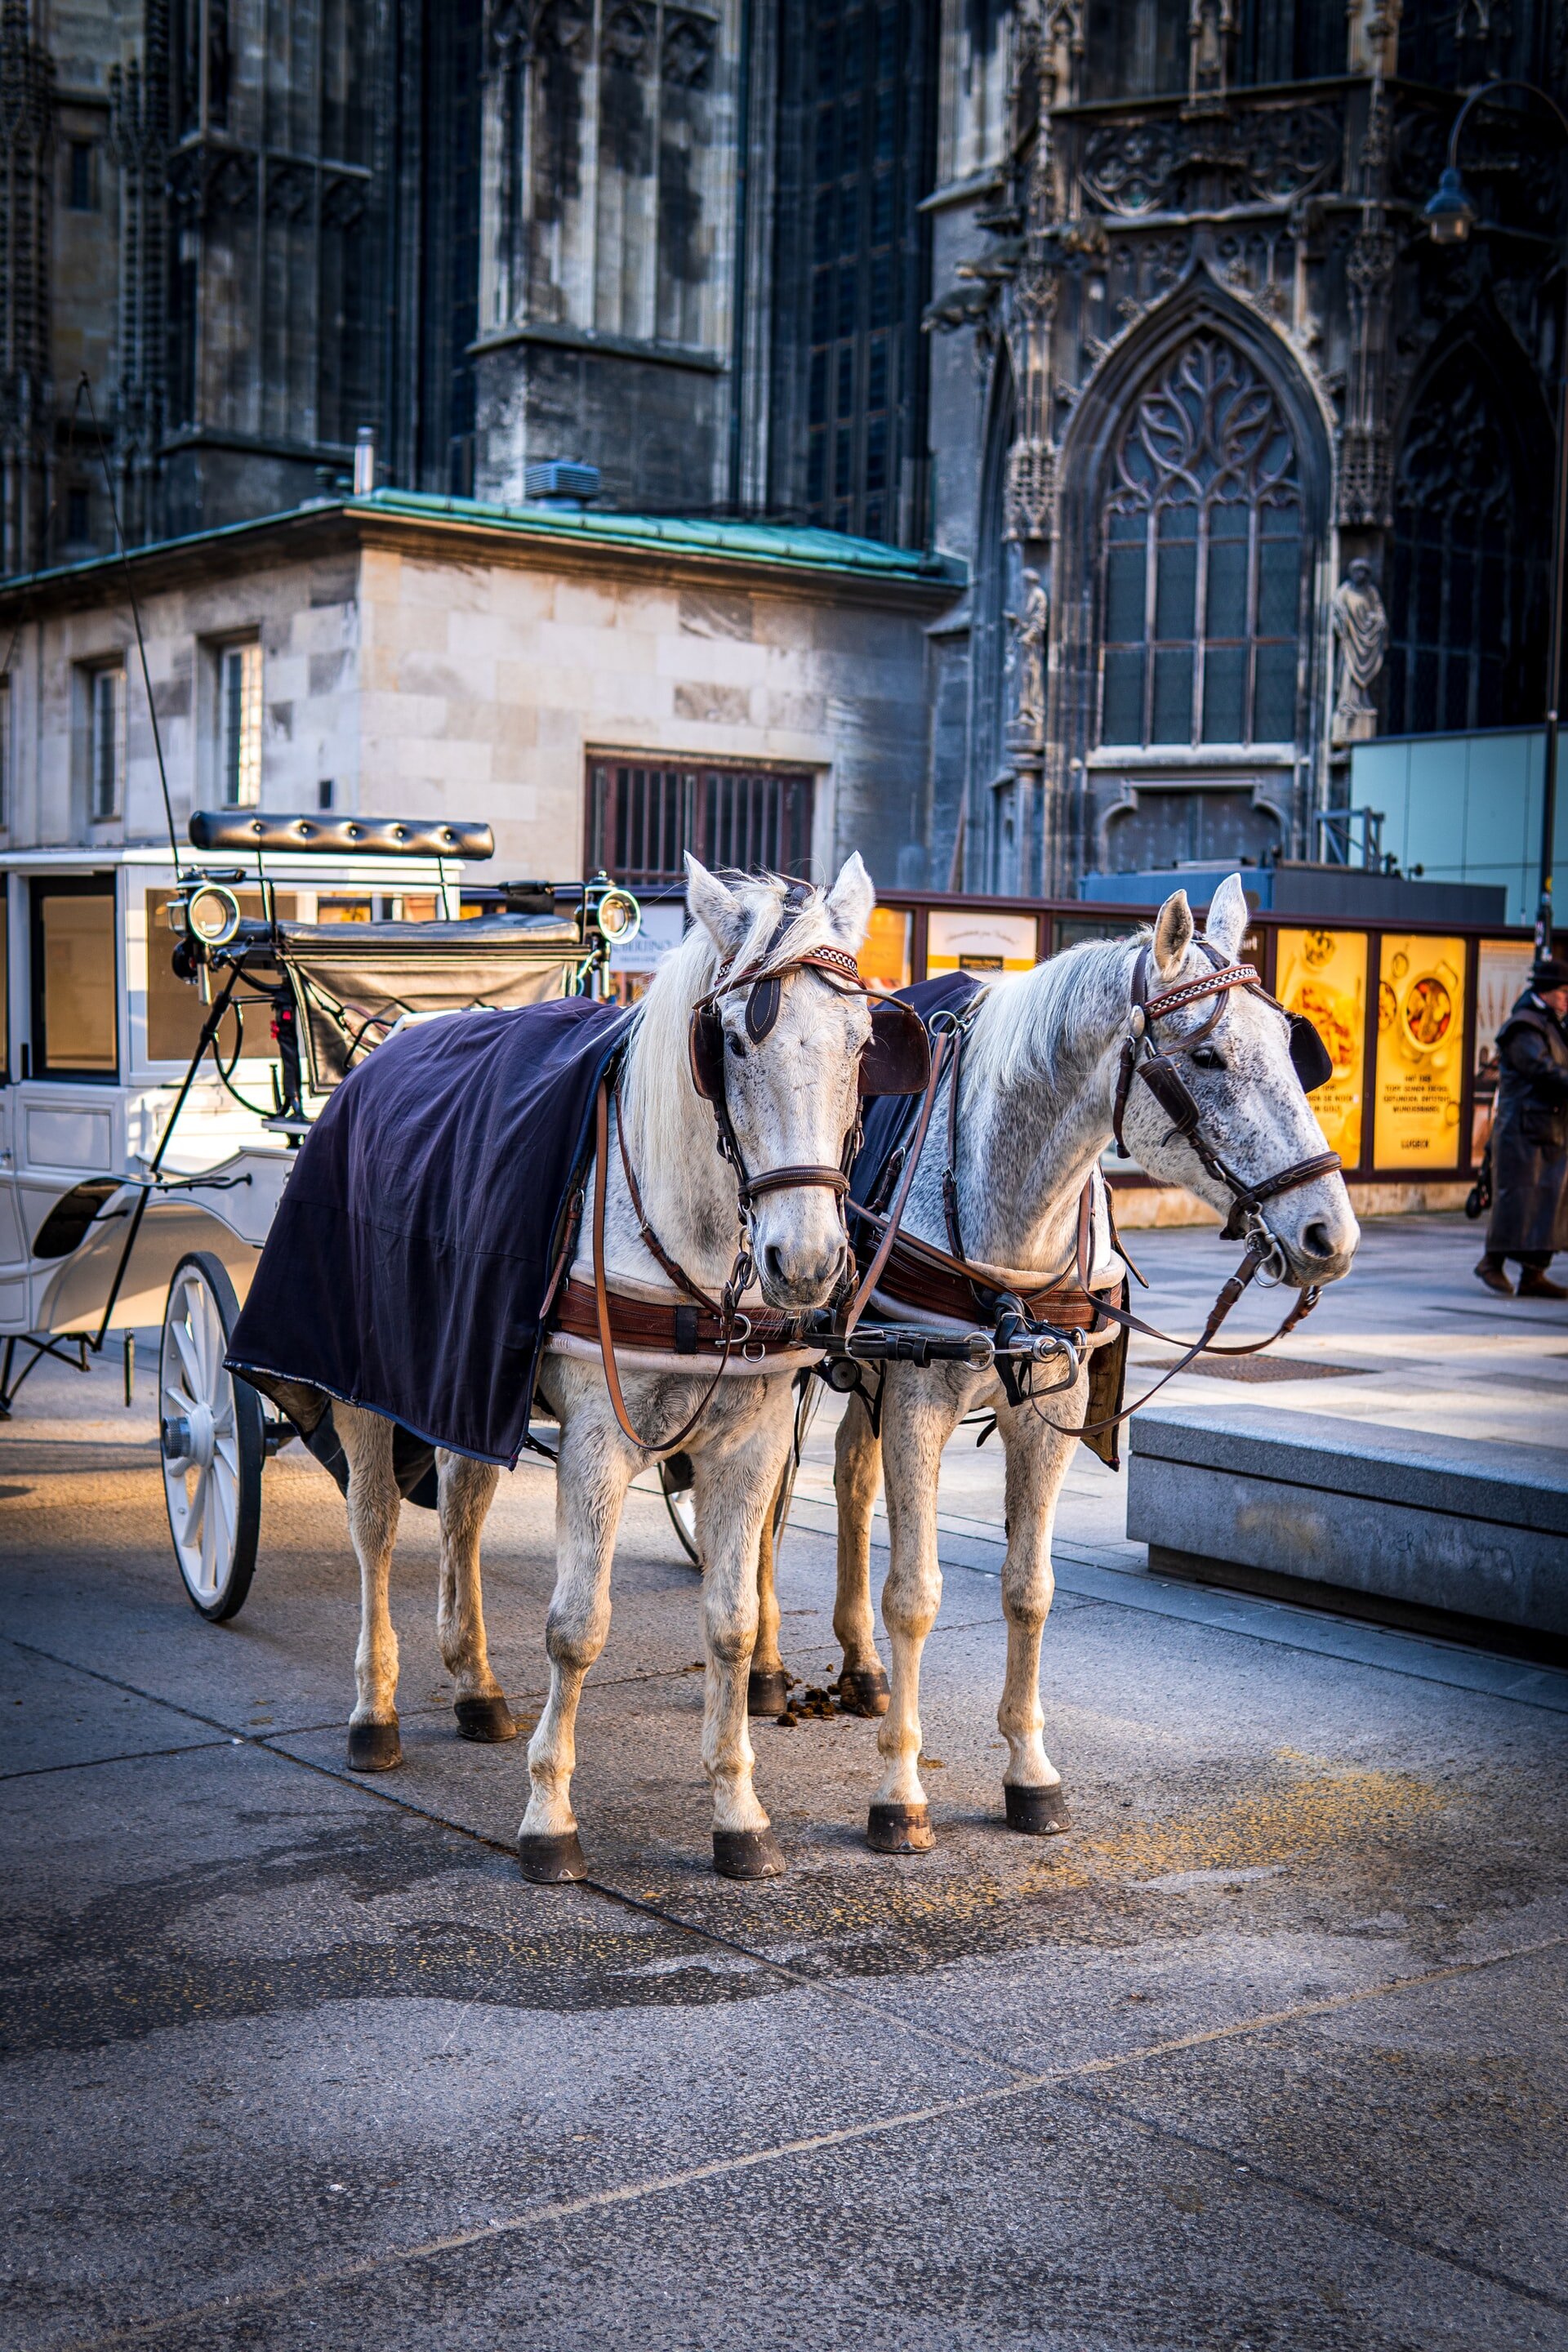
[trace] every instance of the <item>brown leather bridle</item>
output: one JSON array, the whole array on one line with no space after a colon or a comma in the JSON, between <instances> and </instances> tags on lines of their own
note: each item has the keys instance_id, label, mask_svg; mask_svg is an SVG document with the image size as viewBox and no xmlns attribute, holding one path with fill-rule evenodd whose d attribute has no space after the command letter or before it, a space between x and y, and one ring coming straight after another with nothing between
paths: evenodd
<instances>
[{"instance_id":1,"label":"brown leather bridle","mask_svg":"<svg viewBox=\"0 0 1568 2352\"><path fill-rule=\"evenodd\" d=\"M1249 1239L1262 1231L1261 1204L1342 1169L1341 1156L1330 1150L1302 1160L1250 1184L1230 1167L1204 1131L1202 1113L1176 1064L1177 1055L1188 1055L1215 1032L1228 1009L1229 992L1241 988L1284 1013L1284 1007L1264 988L1257 970L1246 963L1227 963L1210 941L1199 936L1194 942L1214 967L1208 974L1176 983L1152 997L1147 992L1152 950L1145 944L1134 965L1128 1034L1122 1046L1111 1121L1118 1156L1131 1157L1121 1129L1133 1082L1141 1077L1173 1123L1165 1140L1180 1135L1208 1174L1230 1192L1233 1204L1222 1234L1226 1239ZM1291 1061L1308 1091L1325 1081L1332 1068L1315 1030L1305 1016L1284 1014L1289 1024ZM1206 1019L1196 1028L1159 1047L1152 1034L1154 1024L1187 1006L1211 998L1215 1000Z\"/></svg>"},{"instance_id":2,"label":"brown leather bridle","mask_svg":"<svg viewBox=\"0 0 1568 2352\"><path fill-rule=\"evenodd\" d=\"M754 1274L748 1222L753 1202L772 1192L813 1186L831 1190L842 1204L862 1131L858 1108L848 1129L840 1164L793 1163L752 1175L731 1122L725 1089L725 1029L719 1009L722 998L745 989L744 1028L753 1045L761 1045L776 1024L782 1007L784 978L795 970L817 970L838 992L873 998L872 1034L859 1059L857 1101L871 1095L929 1092L931 1055L924 1027L913 1011L863 978L851 951L825 943L785 956L782 946L806 895L800 885L792 885L780 922L757 961L738 973L727 964L691 1012L688 1048L694 1087L715 1112L717 1150L735 1172L742 1224L734 1260L719 1301L714 1301L694 1285L660 1242L647 1218L617 1108L616 1125L621 1161L640 1237L655 1261L688 1298L720 1318L721 1351L718 1367L689 1418L674 1436L649 1442L630 1423L618 1377L604 1250L611 1079L602 1081L596 1108L594 1286L600 1353L613 1409L624 1434L642 1451L677 1450L692 1433L717 1390L737 1340L750 1340L752 1326L739 1304ZM770 1318L769 1346L790 1345L787 1318Z\"/></svg>"}]
</instances>

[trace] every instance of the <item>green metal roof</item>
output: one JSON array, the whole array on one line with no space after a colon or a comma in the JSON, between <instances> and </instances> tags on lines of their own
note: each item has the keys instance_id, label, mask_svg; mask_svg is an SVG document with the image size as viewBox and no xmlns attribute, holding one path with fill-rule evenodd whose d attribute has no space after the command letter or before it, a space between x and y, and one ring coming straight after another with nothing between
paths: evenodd
<instances>
[{"instance_id":1,"label":"green metal roof","mask_svg":"<svg viewBox=\"0 0 1568 2352\"><path fill-rule=\"evenodd\" d=\"M384 517L495 530L521 541L568 541L596 548L718 561L889 583L962 590L968 573L959 560L814 528L750 522L683 519L531 505L510 506L387 488L360 499L313 500L298 508L133 547L132 559L163 558L184 549L212 548L258 531L334 513L352 518ZM116 554L0 579L0 596L89 577L121 562Z\"/></svg>"}]
</instances>

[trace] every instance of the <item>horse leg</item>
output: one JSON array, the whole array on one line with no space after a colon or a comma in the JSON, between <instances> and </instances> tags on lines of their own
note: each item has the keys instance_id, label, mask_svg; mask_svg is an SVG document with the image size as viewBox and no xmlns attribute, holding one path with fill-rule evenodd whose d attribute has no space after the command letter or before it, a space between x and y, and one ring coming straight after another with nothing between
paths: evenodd
<instances>
[{"instance_id":1,"label":"horse leg","mask_svg":"<svg viewBox=\"0 0 1568 2352\"><path fill-rule=\"evenodd\" d=\"M942 1584L937 1542L937 1495L942 1450L964 1409L949 1386L921 1373L896 1381L889 1366L882 1433L890 1546L889 1566L881 1601L892 1656L889 1703L877 1737L886 1770L869 1815L868 1840L874 1851L897 1854L927 1851L935 1843L918 1767L921 1746L918 1683L923 1645L939 1612Z\"/></svg>"},{"instance_id":2,"label":"horse leg","mask_svg":"<svg viewBox=\"0 0 1568 2352\"><path fill-rule=\"evenodd\" d=\"M787 1463L763 1517L759 1541L757 1582L758 1595L757 1628L748 1680L748 1709L752 1715L777 1717L787 1704L789 1684L777 1643L780 1618L775 1582L776 1560L774 1525L779 1498L789 1472Z\"/></svg>"},{"instance_id":3,"label":"horse leg","mask_svg":"<svg viewBox=\"0 0 1568 2352\"><path fill-rule=\"evenodd\" d=\"M437 1633L442 1659L457 1683L455 1711L459 1735L475 1741L498 1742L514 1739L517 1728L489 1661L482 1605L479 1552L481 1530L500 1477L496 1465L443 1450L437 1453L441 1546Z\"/></svg>"},{"instance_id":4,"label":"horse leg","mask_svg":"<svg viewBox=\"0 0 1568 2352\"><path fill-rule=\"evenodd\" d=\"M702 1760L713 1791L714 1868L724 1876L751 1879L778 1875L785 1865L752 1784L755 1758L749 1739L747 1690L758 1622L758 1562L764 1519L776 1495L781 1457L781 1416L770 1415L739 1444L713 1444L694 1456L697 1521L705 1569L702 1598L706 1668Z\"/></svg>"},{"instance_id":5,"label":"horse leg","mask_svg":"<svg viewBox=\"0 0 1568 2352\"><path fill-rule=\"evenodd\" d=\"M545 1885L584 1878L587 1872L569 1794L575 1764L575 1717L584 1675L602 1652L610 1625L610 1577L615 1538L627 1486L639 1463L620 1442L607 1415L589 1407L563 1419L559 1455L556 1507L557 1578L545 1628L550 1673L549 1695L529 1747L531 1797L519 1833L519 1859L525 1875Z\"/></svg>"},{"instance_id":6,"label":"horse leg","mask_svg":"<svg viewBox=\"0 0 1568 2352\"><path fill-rule=\"evenodd\" d=\"M866 1716L881 1716L888 1710L889 1685L875 1646L875 1625L870 1593L870 1533L881 1465L881 1446L863 1402L853 1396L847 1405L837 1434L835 1476L837 1525L837 1572L833 1626L843 1654L839 1687L842 1701Z\"/></svg>"},{"instance_id":7,"label":"horse leg","mask_svg":"<svg viewBox=\"0 0 1568 2352\"><path fill-rule=\"evenodd\" d=\"M355 1662L356 1704L350 1720L347 1760L352 1769L363 1772L389 1770L402 1762L395 1696L398 1672L398 1644L389 1612L389 1578L401 1501L394 1468L392 1423L380 1415L340 1403L333 1406L333 1422L349 1464L347 1512L350 1538L360 1568L362 1620Z\"/></svg>"},{"instance_id":8,"label":"horse leg","mask_svg":"<svg viewBox=\"0 0 1568 2352\"><path fill-rule=\"evenodd\" d=\"M1001 1412L998 1422L1005 1450L1007 1549L1003 1568L1002 1596L1007 1628L1006 1672L997 1722L1010 1752L1003 1778L1006 1823L1011 1829L1036 1836L1067 1830L1069 1825L1060 1774L1045 1752L1038 1682L1041 1641L1055 1590L1049 1545L1058 1496L1068 1466L1075 1439L1048 1433L1025 1407ZM1065 1398L1064 1420L1078 1421L1088 1384L1080 1381Z\"/></svg>"}]
</instances>

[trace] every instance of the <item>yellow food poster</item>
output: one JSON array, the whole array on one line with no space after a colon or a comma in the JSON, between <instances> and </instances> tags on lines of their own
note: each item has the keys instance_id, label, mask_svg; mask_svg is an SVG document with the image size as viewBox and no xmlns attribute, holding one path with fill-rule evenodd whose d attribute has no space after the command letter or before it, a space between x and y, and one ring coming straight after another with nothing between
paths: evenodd
<instances>
[{"instance_id":1,"label":"yellow food poster","mask_svg":"<svg viewBox=\"0 0 1568 2352\"><path fill-rule=\"evenodd\" d=\"M869 930L857 960L862 977L894 991L910 984L910 933L912 919L907 912L879 906L872 911Z\"/></svg>"},{"instance_id":2,"label":"yellow food poster","mask_svg":"<svg viewBox=\"0 0 1568 2352\"><path fill-rule=\"evenodd\" d=\"M1464 1015L1467 944L1461 940L1389 935L1381 940L1374 1105L1374 1164L1381 1172L1456 1168L1459 1161L1459 1118L1465 1070Z\"/></svg>"},{"instance_id":3,"label":"yellow food poster","mask_svg":"<svg viewBox=\"0 0 1568 2352\"><path fill-rule=\"evenodd\" d=\"M981 973L1029 971L1037 961L1036 919L1030 916L983 913L976 910L933 909L929 919L927 969L928 976L963 969Z\"/></svg>"},{"instance_id":4,"label":"yellow food poster","mask_svg":"<svg viewBox=\"0 0 1568 2352\"><path fill-rule=\"evenodd\" d=\"M1334 1065L1331 1077L1310 1099L1330 1149L1337 1151L1347 1169L1361 1164L1364 1093L1364 1056L1368 942L1363 932L1280 929L1277 943L1277 994L1288 1012L1310 1019Z\"/></svg>"}]
</instances>

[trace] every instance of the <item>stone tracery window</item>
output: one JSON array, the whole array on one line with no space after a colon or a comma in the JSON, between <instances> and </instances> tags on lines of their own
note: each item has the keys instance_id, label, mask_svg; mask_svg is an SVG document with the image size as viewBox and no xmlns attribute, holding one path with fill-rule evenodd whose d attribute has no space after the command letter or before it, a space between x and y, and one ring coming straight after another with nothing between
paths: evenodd
<instances>
[{"instance_id":1,"label":"stone tracery window","mask_svg":"<svg viewBox=\"0 0 1568 2352\"><path fill-rule=\"evenodd\" d=\"M1547 502L1526 495L1519 453L1473 350L1459 348L1436 372L1407 429L1395 476L1394 522L1387 598L1391 626L1387 675L1387 730L1395 734L1479 729L1536 720L1543 705L1546 565L1542 541Z\"/></svg>"},{"instance_id":2,"label":"stone tracery window","mask_svg":"<svg viewBox=\"0 0 1568 2352\"><path fill-rule=\"evenodd\" d=\"M1194 745L1291 741L1296 734L1298 653L1304 588L1302 496L1296 452L1286 417L1269 384L1238 349L1210 331L1195 333L1142 390L1117 446L1100 518L1102 561L1100 740L1108 745Z\"/></svg>"}]
</instances>

